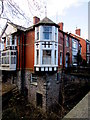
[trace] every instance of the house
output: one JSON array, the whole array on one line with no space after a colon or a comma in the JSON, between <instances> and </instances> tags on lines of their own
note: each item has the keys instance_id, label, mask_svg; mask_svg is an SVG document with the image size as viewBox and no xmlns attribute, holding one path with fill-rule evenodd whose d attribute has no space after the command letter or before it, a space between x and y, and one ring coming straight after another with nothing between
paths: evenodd
<instances>
[{"instance_id":1,"label":"house","mask_svg":"<svg viewBox=\"0 0 90 120\"><path fill-rule=\"evenodd\" d=\"M72 34L71 32L71 36L72 36L80 41L80 51L82 58L82 59L86 61L86 40L81 37L81 29L76 29L75 32L75 34Z\"/></svg>"},{"instance_id":2,"label":"house","mask_svg":"<svg viewBox=\"0 0 90 120\"><path fill-rule=\"evenodd\" d=\"M64 32L63 29L63 25L65 24L62 23L57 24L60 26L58 33L58 37L59 35L58 40L58 69L66 68L76 64L77 66L77 57L76 59L77 55L77 54L79 50L79 39L78 39L75 37L70 34L72 33Z\"/></svg>"},{"instance_id":3,"label":"house","mask_svg":"<svg viewBox=\"0 0 90 120\"><path fill-rule=\"evenodd\" d=\"M21 64L23 65L21 61L20 62L22 55L22 49L23 47L22 48L21 44L23 45L22 42L24 42L24 34L25 28L22 27L8 22L3 30L2 35L1 34L2 38L1 38L3 45L2 43L1 59L1 68L2 72L4 75L3 74L3 79L6 80L7 78L14 82L14 80L16 77L17 71L21 69Z\"/></svg>"},{"instance_id":4,"label":"house","mask_svg":"<svg viewBox=\"0 0 90 120\"><path fill-rule=\"evenodd\" d=\"M90 65L90 40L86 39L86 54L87 56L86 55L87 64Z\"/></svg>"},{"instance_id":5,"label":"house","mask_svg":"<svg viewBox=\"0 0 90 120\"><path fill-rule=\"evenodd\" d=\"M45 111L49 110L53 104L57 104L58 103L60 98L59 94L60 84L60 73L62 69L63 68L68 67L73 64L76 63L76 56L78 52L79 48L79 42L78 38L75 37L70 34L63 31L63 23L56 24L53 21L46 17L42 20L41 21L37 16L33 17L33 26L29 27L30 28L25 28L21 26L13 24L14 23L7 23L4 30L3 31L2 35L2 39L4 47L1 53L1 65L3 72L3 77L9 78L10 79L12 83L17 84L18 87L21 91L22 92L26 94L25 91L26 91L28 95L28 99L34 106L39 107L40 107Z\"/></svg>"}]
</instances>

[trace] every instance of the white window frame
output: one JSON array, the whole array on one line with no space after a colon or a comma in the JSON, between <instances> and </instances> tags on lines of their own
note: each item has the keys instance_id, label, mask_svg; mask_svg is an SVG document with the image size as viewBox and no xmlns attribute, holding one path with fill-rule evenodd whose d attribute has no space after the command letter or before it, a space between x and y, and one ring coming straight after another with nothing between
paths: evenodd
<instances>
[{"instance_id":1,"label":"white window frame","mask_svg":"<svg viewBox=\"0 0 90 120\"><path fill-rule=\"evenodd\" d=\"M52 26L43 26L43 39L48 40L52 40ZM45 37L45 34L48 34L48 38ZM48 30L44 30L47 28L48 28Z\"/></svg>"}]
</instances>

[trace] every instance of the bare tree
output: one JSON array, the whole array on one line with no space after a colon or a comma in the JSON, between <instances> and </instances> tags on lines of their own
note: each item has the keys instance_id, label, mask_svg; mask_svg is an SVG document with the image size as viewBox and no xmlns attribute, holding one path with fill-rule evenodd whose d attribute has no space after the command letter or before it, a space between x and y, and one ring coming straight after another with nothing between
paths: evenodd
<instances>
[{"instance_id":1,"label":"bare tree","mask_svg":"<svg viewBox=\"0 0 90 120\"><path fill-rule=\"evenodd\" d=\"M20 1L16 2L18 0L14 1L16 0L0 0L0 20L2 19L6 19L8 21L13 22L17 24L20 23L18 24L22 24L25 28L25 26L29 26L33 23L32 22L31 18L36 15L38 15L40 18L41 14L43 14L44 10L44 4L42 0L22 0L22 4L25 4L25 7L21 8L21 6L19 4ZM17 21L18 21L20 22L17 23ZM27 7L26 5L27 3ZM40 14L37 14L38 13Z\"/></svg>"}]
</instances>

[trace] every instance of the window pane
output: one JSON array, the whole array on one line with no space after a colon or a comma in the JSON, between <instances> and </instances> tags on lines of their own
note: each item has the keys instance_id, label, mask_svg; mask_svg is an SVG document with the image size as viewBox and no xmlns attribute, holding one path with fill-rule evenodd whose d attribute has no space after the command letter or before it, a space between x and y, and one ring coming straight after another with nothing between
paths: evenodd
<instances>
[{"instance_id":1,"label":"window pane","mask_svg":"<svg viewBox=\"0 0 90 120\"><path fill-rule=\"evenodd\" d=\"M50 26L46 26L44 27L43 28L43 35L44 39L52 39L52 27Z\"/></svg>"},{"instance_id":2,"label":"window pane","mask_svg":"<svg viewBox=\"0 0 90 120\"><path fill-rule=\"evenodd\" d=\"M42 64L51 64L51 50L43 50L43 53Z\"/></svg>"},{"instance_id":3,"label":"window pane","mask_svg":"<svg viewBox=\"0 0 90 120\"><path fill-rule=\"evenodd\" d=\"M60 65L62 65L62 53L60 51Z\"/></svg>"},{"instance_id":4,"label":"window pane","mask_svg":"<svg viewBox=\"0 0 90 120\"><path fill-rule=\"evenodd\" d=\"M56 49L55 51L55 66L56 64Z\"/></svg>"},{"instance_id":5,"label":"window pane","mask_svg":"<svg viewBox=\"0 0 90 120\"><path fill-rule=\"evenodd\" d=\"M39 40L39 27L37 27L37 40Z\"/></svg>"},{"instance_id":6,"label":"window pane","mask_svg":"<svg viewBox=\"0 0 90 120\"><path fill-rule=\"evenodd\" d=\"M39 51L38 49L36 54L37 54L36 60L36 64L39 64Z\"/></svg>"}]
</instances>

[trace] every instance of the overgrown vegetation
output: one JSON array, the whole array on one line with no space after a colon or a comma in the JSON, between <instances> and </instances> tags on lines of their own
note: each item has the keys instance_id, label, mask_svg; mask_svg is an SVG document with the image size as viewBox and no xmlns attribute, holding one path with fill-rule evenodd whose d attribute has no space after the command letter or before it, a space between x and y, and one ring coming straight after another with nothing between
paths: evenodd
<instances>
[{"instance_id":1,"label":"overgrown vegetation","mask_svg":"<svg viewBox=\"0 0 90 120\"><path fill-rule=\"evenodd\" d=\"M7 106L5 107L3 107L3 113L2 120L59 120L65 116L81 99L85 96L88 91L90 91L90 85L88 81L84 80L80 81L75 80L71 79L73 80L68 80L66 81L67 78L64 78L61 84L61 88L60 95L59 104L55 105L52 105L50 111L46 113L42 113L44 112L42 110L38 108L34 108L34 106L28 102L27 98L20 94L19 95L15 97L16 96L12 96L12 97L9 101Z\"/></svg>"}]
</instances>

